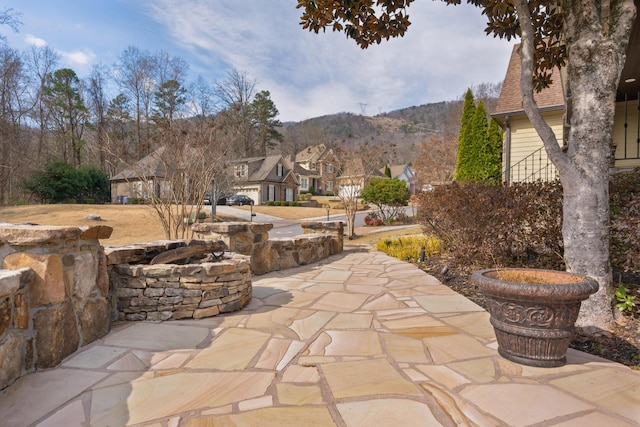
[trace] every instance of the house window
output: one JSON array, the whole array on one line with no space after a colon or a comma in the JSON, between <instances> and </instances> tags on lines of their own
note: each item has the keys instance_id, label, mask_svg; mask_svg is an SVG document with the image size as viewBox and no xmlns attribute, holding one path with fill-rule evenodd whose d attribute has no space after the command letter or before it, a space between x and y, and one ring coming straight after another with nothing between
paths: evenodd
<instances>
[{"instance_id":1,"label":"house window","mask_svg":"<svg viewBox=\"0 0 640 427\"><path fill-rule=\"evenodd\" d=\"M293 202L294 200L294 192L292 188L286 188L285 191L285 201Z\"/></svg>"},{"instance_id":2,"label":"house window","mask_svg":"<svg viewBox=\"0 0 640 427\"><path fill-rule=\"evenodd\" d=\"M331 181L326 181L325 184L325 190L327 193L332 192L333 192L333 182Z\"/></svg>"},{"instance_id":3,"label":"house window","mask_svg":"<svg viewBox=\"0 0 640 427\"><path fill-rule=\"evenodd\" d=\"M309 187L309 182L308 178L300 178L300 189L304 191L308 191Z\"/></svg>"},{"instance_id":4,"label":"house window","mask_svg":"<svg viewBox=\"0 0 640 427\"><path fill-rule=\"evenodd\" d=\"M281 177L284 176L284 167L281 163L277 164L277 176Z\"/></svg>"},{"instance_id":5,"label":"house window","mask_svg":"<svg viewBox=\"0 0 640 427\"><path fill-rule=\"evenodd\" d=\"M133 183L134 192L134 196L138 198L140 198L144 197L143 187L143 183L141 181L137 181Z\"/></svg>"},{"instance_id":6,"label":"house window","mask_svg":"<svg viewBox=\"0 0 640 427\"><path fill-rule=\"evenodd\" d=\"M276 190L274 185L268 185L267 188L267 200L270 201L275 201L276 199Z\"/></svg>"},{"instance_id":7,"label":"house window","mask_svg":"<svg viewBox=\"0 0 640 427\"><path fill-rule=\"evenodd\" d=\"M334 168L332 164L327 164L326 167L326 172L332 174L330 173L334 173Z\"/></svg>"},{"instance_id":8,"label":"house window","mask_svg":"<svg viewBox=\"0 0 640 427\"><path fill-rule=\"evenodd\" d=\"M315 162L311 163L310 164L310 170L317 170L317 166Z\"/></svg>"},{"instance_id":9,"label":"house window","mask_svg":"<svg viewBox=\"0 0 640 427\"><path fill-rule=\"evenodd\" d=\"M169 197L171 194L171 183L167 181L162 181L160 184L160 197L163 198Z\"/></svg>"},{"instance_id":10,"label":"house window","mask_svg":"<svg viewBox=\"0 0 640 427\"><path fill-rule=\"evenodd\" d=\"M248 165L246 164L237 164L239 165L234 165L234 173L235 177L244 178L248 177Z\"/></svg>"}]
</instances>

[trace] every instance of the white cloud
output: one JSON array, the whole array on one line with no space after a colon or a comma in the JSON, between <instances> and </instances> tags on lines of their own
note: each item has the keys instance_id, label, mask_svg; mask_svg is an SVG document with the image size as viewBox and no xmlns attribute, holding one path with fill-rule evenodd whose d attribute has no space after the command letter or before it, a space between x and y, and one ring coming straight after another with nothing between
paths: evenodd
<instances>
[{"instance_id":1,"label":"white cloud","mask_svg":"<svg viewBox=\"0 0 640 427\"><path fill-rule=\"evenodd\" d=\"M43 39L34 36L30 34L27 34L25 38L25 42L29 45L34 46L40 48L47 46L47 42Z\"/></svg>"},{"instance_id":2,"label":"white cloud","mask_svg":"<svg viewBox=\"0 0 640 427\"><path fill-rule=\"evenodd\" d=\"M58 52L64 60L66 62L73 65L82 67L86 66L90 64L95 60L96 56L92 51L86 49L82 51L77 50L70 52Z\"/></svg>"},{"instance_id":3,"label":"white cloud","mask_svg":"<svg viewBox=\"0 0 640 427\"><path fill-rule=\"evenodd\" d=\"M257 78L259 90L269 89L283 120L297 120L340 111L360 112L360 104L368 104L367 114L425 103L458 98L468 86L484 82L496 82L502 80L512 44L484 35L484 19L479 9L466 5L454 7L438 2L415 2L408 10L412 24L404 38L391 40L363 51L341 33L311 34L299 26L300 12L289 0L220 0L213 2L186 0L178 3L171 0L149 0L147 5L153 18L166 27L176 42L200 59L201 65L193 64L193 70L217 70L218 75L210 77L215 80L224 79L225 70L235 68Z\"/></svg>"}]
</instances>

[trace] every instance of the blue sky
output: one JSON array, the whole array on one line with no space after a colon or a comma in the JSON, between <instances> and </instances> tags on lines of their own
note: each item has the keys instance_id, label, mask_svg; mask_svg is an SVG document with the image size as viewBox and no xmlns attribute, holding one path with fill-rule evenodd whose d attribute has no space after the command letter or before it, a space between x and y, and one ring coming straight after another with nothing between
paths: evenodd
<instances>
[{"instance_id":1,"label":"blue sky","mask_svg":"<svg viewBox=\"0 0 640 427\"><path fill-rule=\"evenodd\" d=\"M439 1L418 0L408 9L412 24L404 38L396 39L362 50L340 33L312 34L301 28L295 0L1 0L1 8L13 8L22 13L20 33L15 34L5 27L0 29L12 47L23 49L35 44L49 44L62 58L60 66L74 69L80 77L85 77L94 64L114 65L128 45L152 52L164 50L190 63L190 80L200 75L212 83L223 80L229 71L235 68L256 80L256 90L269 90L283 121L297 121L332 113L345 112L373 115L394 109L459 98L468 87L485 82L495 83L503 79L513 43L484 35L485 20L478 9L468 5L448 6Z\"/></svg>"}]
</instances>

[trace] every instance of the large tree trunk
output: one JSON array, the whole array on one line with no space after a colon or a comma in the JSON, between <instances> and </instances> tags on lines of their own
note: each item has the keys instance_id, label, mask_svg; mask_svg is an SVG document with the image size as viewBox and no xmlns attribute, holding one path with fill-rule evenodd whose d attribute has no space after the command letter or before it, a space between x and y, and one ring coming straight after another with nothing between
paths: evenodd
<instances>
[{"instance_id":1,"label":"large tree trunk","mask_svg":"<svg viewBox=\"0 0 640 427\"><path fill-rule=\"evenodd\" d=\"M561 180L563 184L563 224L564 256L568 271L588 276L597 280L600 286L598 292L582 303L578 324L582 327L594 327L599 329L608 330L613 319L612 303L613 299L613 291L611 287L611 271L609 259L609 194L608 187L608 169L600 175L591 175L591 171L585 171L572 178ZM602 153L594 153L594 157L603 157Z\"/></svg>"},{"instance_id":2,"label":"large tree trunk","mask_svg":"<svg viewBox=\"0 0 640 427\"><path fill-rule=\"evenodd\" d=\"M532 84L534 43L531 23L526 20L529 12L526 0L516 0L522 31L521 59L522 63L521 88L525 112L541 137L549 157L557 168L563 187L563 237L567 270L596 279L600 285L600 290L582 305L578 326L606 330L610 329L613 319L613 296L609 250L609 173L617 86L626 58L626 51L635 15L634 0L625 0L616 12L616 22L603 15L600 0L565 1L560 3L564 14L563 26L566 39L568 56L566 88L571 89L567 94L567 114L569 129L566 152L562 151L553 133L543 120L534 101Z\"/></svg>"}]
</instances>

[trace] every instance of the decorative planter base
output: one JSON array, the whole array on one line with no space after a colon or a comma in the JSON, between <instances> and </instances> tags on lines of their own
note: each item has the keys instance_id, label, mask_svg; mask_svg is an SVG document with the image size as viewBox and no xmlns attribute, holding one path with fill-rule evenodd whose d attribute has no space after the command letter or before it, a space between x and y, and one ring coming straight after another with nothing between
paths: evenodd
<instances>
[{"instance_id":1,"label":"decorative planter base","mask_svg":"<svg viewBox=\"0 0 640 427\"><path fill-rule=\"evenodd\" d=\"M566 352L575 332L575 325L582 301L598 290L597 281L573 274L548 270L526 269L489 269L472 273L471 279L485 296L496 336L500 355L507 359L523 365L542 367L557 367L566 364Z\"/></svg>"}]
</instances>

